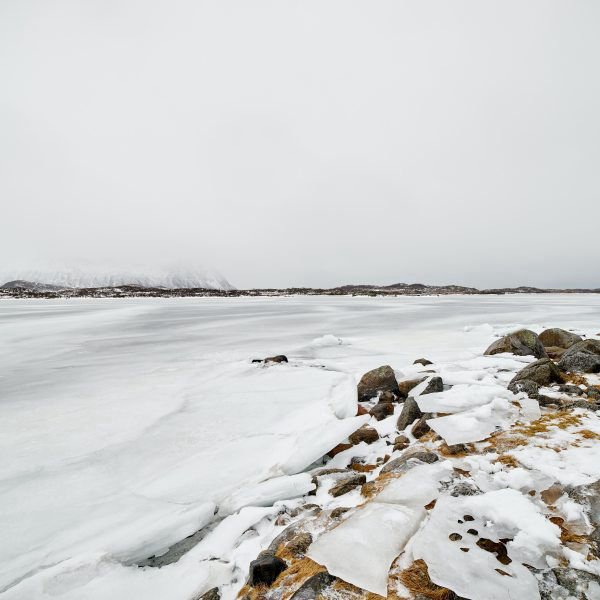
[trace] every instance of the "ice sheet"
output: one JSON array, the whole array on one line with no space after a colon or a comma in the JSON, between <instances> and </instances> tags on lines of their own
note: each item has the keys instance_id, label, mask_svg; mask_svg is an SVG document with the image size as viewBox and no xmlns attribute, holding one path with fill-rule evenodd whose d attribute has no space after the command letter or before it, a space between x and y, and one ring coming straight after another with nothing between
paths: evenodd
<instances>
[{"instance_id":1,"label":"ice sheet","mask_svg":"<svg viewBox=\"0 0 600 600\"><path fill-rule=\"evenodd\" d=\"M516 296L498 297L328 298L316 297L213 299L209 298L40 301L0 300L0 531L0 590L11 587L11 600L132 598L185 600L208 586L221 584L233 575L241 586L249 560L260 548L259 524L251 527L256 537L238 547L230 540L200 555L190 554L162 569L140 568L129 564L162 551L214 518L214 510L229 498L248 500L255 485L302 470L331 442L362 422L337 418L353 414L353 383L367 370L387 363L411 376L420 369L411 365L418 356L456 364L441 370L447 383L487 382L501 368L515 369L528 358L480 356L499 332L534 323L574 327L589 334L597 332L598 296ZM280 353L289 355L289 365L256 366L249 360ZM236 518L237 513L223 521L221 532ZM267 503L264 495L249 502ZM202 558L212 553L219 561Z\"/></svg>"}]
</instances>

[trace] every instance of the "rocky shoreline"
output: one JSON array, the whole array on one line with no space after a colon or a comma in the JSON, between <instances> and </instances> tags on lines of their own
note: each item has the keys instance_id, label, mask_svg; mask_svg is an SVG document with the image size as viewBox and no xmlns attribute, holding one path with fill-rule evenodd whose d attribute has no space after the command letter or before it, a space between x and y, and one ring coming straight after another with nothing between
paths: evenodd
<instances>
[{"instance_id":1,"label":"rocky shoreline","mask_svg":"<svg viewBox=\"0 0 600 600\"><path fill-rule=\"evenodd\" d=\"M244 600L374 599L457 600L599 599L600 595L600 376L600 334L586 338L557 327L537 334L525 329L500 337L476 359L437 364L421 357L404 370L402 379L389 364L364 373L357 386L358 412L366 422L302 475L307 478L309 493L273 504L276 510L261 528L250 527L239 542L260 551L248 560L248 569L234 581L199 591L194 600L215 600L236 595ZM289 359L281 355L257 362L257 368L278 368Z\"/></svg>"}]
</instances>

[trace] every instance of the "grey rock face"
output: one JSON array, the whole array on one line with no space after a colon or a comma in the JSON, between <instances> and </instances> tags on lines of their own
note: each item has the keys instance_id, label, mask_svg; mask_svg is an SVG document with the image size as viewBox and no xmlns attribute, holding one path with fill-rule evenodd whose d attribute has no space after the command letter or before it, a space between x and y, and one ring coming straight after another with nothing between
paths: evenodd
<instances>
[{"instance_id":1,"label":"grey rock face","mask_svg":"<svg viewBox=\"0 0 600 600\"><path fill-rule=\"evenodd\" d=\"M381 421L394 413L394 405L391 403L382 403L380 402L372 408L369 412L370 415L374 417L377 421Z\"/></svg>"},{"instance_id":2,"label":"grey rock face","mask_svg":"<svg viewBox=\"0 0 600 600\"><path fill-rule=\"evenodd\" d=\"M600 372L600 341L591 339L579 342L571 346L563 355L558 365L562 370L569 371L577 371L587 373L595 373Z\"/></svg>"},{"instance_id":3,"label":"grey rock face","mask_svg":"<svg viewBox=\"0 0 600 600\"><path fill-rule=\"evenodd\" d=\"M545 347L555 347L567 349L576 343L583 340L580 336L559 328L552 328L544 331L539 335L539 339Z\"/></svg>"},{"instance_id":4,"label":"grey rock face","mask_svg":"<svg viewBox=\"0 0 600 600\"><path fill-rule=\"evenodd\" d=\"M443 391L443 381L441 377L437 376L431 378L425 389L421 394L422 395L441 392Z\"/></svg>"},{"instance_id":5,"label":"grey rock face","mask_svg":"<svg viewBox=\"0 0 600 600\"><path fill-rule=\"evenodd\" d=\"M324 591L334 583L335 577L326 572L320 572L306 580L294 594L292 595L290 600L314 600L319 597L322 593Z\"/></svg>"},{"instance_id":6,"label":"grey rock face","mask_svg":"<svg viewBox=\"0 0 600 600\"><path fill-rule=\"evenodd\" d=\"M543 358L528 365L519 371L512 380L511 384L521 381L526 380L534 382L541 386L546 386L556 382L561 382L562 379L560 371L553 361L548 358Z\"/></svg>"},{"instance_id":7,"label":"grey rock face","mask_svg":"<svg viewBox=\"0 0 600 600\"><path fill-rule=\"evenodd\" d=\"M398 419L397 424L397 429L401 431L403 430L414 421L420 418L423 414L419 408L417 403L413 397L409 397L404 403L403 407Z\"/></svg>"},{"instance_id":8,"label":"grey rock face","mask_svg":"<svg viewBox=\"0 0 600 600\"><path fill-rule=\"evenodd\" d=\"M486 355L492 355L500 353L510 353L521 356L533 355L537 358L546 358L547 355L543 345L538 336L532 331L526 329L522 329L500 338L490 345L484 353Z\"/></svg>"},{"instance_id":9,"label":"grey rock face","mask_svg":"<svg viewBox=\"0 0 600 600\"><path fill-rule=\"evenodd\" d=\"M522 392L526 393L530 398L537 399L540 385L534 381L525 379L518 381L513 381L509 384L508 389L515 394Z\"/></svg>"},{"instance_id":10,"label":"grey rock face","mask_svg":"<svg viewBox=\"0 0 600 600\"><path fill-rule=\"evenodd\" d=\"M385 365L372 370L364 374L358 384L357 389L359 401L366 401L376 396L380 392L388 391L392 393L396 396L400 396L400 392L396 378L393 370L389 365Z\"/></svg>"},{"instance_id":11,"label":"grey rock face","mask_svg":"<svg viewBox=\"0 0 600 600\"><path fill-rule=\"evenodd\" d=\"M386 463L380 473L403 472L410 468L409 461L414 461L414 464L425 463L430 464L439 460L437 454L427 450L422 446L417 446L407 450L399 457Z\"/></svg>"},{"instance_id":12,"label":"grey rock face","mask_svg":"<svg viewBox=\"0 0 600 600\"><path fill-rule=\"evenodd\" d=\"M418 439L420 438L431 430L426 420L432 417L428 414L424 414L413 426L411 430L412 435Z\"/></svg>"}]
</instances>

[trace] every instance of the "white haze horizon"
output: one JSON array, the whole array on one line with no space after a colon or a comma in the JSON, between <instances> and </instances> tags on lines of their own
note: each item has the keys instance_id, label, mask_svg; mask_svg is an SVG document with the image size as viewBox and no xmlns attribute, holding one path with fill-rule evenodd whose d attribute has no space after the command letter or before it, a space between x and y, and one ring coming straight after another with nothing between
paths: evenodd
<instances>
[{"instance_id":1,"label":"white haze horizon","mask_svg":"<svg viewBox=\"0 0 600 600\"><path fill-rule=\"evenodd\" d=\"M7 0L0 4L0 175L2 270L39 271L46 260L79 267L86 262L151 267L158 263L197 262L217 270L238 288L329 287L350 283L452 283L481 288L525 286L599 288L600 156L600 35L600 3L578 0L411 2L395 0L368 3L340 0L317 2L124 0L120 2L61 0Z\"/></svg>"}]
</instances>

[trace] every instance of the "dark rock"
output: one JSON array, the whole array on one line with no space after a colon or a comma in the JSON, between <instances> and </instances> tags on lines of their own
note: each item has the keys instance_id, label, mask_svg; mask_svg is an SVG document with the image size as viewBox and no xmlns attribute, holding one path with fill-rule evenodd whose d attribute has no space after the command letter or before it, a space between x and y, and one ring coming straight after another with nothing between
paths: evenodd
<instances>
[{"instance_id":1,"label":"dark rock","mask_svg":"<svg viewBox=\"0 0 600 600\"><path fill-rule=\"evenodd\" d=\"M531 379L524 379L520 381L512 381L508 384L508 388L513 394L517 394L520 392L524 392L531 398L538 398L538 394L540 387L535 381L531 381Z\"/></svg>"},{"instance_id":2,"label":"dark rock","mask_svg":"<svg viewBox=\"0 0 600 600\"><path fill-rule=\"evenodd\" d=\"M460 444L449 445L444 441L440 446L440 452L445 455L456 455L467 452L468 449L466 445L459 443Z\"/></svg>"},{"instance_id":3,"label":"dark rock","mask_svg":"<svg viewBox=\"0 0 600 600\"><path fill-rule=\"evenodd\" d=\"M423 366L427 366L433 364L432 362L427 359L423 358L419 358L414 361L413 364L420 364Z\"/></svg>"},{"instance_id":4,"label":"dark rock","mask_svg":"<svg viewBox=\"0 0 600 600\"><path fill-rule=\"evenodd\" d=\"M340 480L328 492L334 497L338 497L345 494L362 485L366 482L366 475L359 473L352 473L345 477L340 477Z\"/></svg>"},{"instance_id":5,"label":"dark rock","mask_svg":"<svg viewBox=\"0 0 600 600\"><path fill-rule=\"evenodd\" d=\"M307 532L302 529L304 524L301 520L289 526L273 539L266 551L266 555L273 555L285 549L294 554L303 554L312 542L312 536Z\"/></svg>"},{"instance_id":6,"label":"dark rock","mask_svg":"<svg viewBox=\"0 0 600 600\"><path fill-rule=\"evenodd\" d=\"M388 391L398 396L400 395L398 384L393 370L389 365L385 365L372 370L364 374L358 384L357 388L359 401L365 401L377 396L378 392Z\"/></svg>"},{"instance_id":7,"label":"dark rock","mask_svg":"<svg viewBox=\"0 0 600 600\"><path fill-rule=\"evenodd\" d=\"M551 359L547 358L543 358L528 365L519 371L511 381L511 384L526 380L534 382L541 386L547 386L553 383L562 381L562 377L559 369Z\"/></svg>"},{"instance_id":8,"label":"dark rock","mask_svg":"<svg viewBox=\"0 0 600 600\"><path fill-rule=\"evenodd\" d=\"M546 352L549 358L551 358L554 360L559 360L562 356L565 353L566 349L558 347L550 346L546 347L545 348Z\"/></svg>"},{"instance_id":9,"label":"dark rock","mask_svg":"<svg viewBox=\"0 0 600 600\"><path fill-rule=\"evenodd\" d=\"M420 462L430 464L439 460L437 454L427 450L422 446L416 446L406 450L401 456L386 463L380 473L400 473L404 472ZM409 461L414 461L413 465L408 465Z\"/></svg>"},{"instance_id":10,"label":"dark rock","mask_svg":"<svg viewBox=\"0 0 600 600\"><path fill-rule=\"evenodd\" d=\"M277 356L267 357L263 359L254 359L253 358L252 363L287 363L288 361L287 357L284 355L275 355Z\"/></svg>"},{"instance_id":11,"label":"dark rock","mask_svg":"<svg viewBox=\"0 0 600 600\"><path fill-rule=\"evenodd\" d=\"M370 427L365 425L359 429L349 436L349 440L353 446L364 441L365 443L370 444L378 440L379 439L379 435L376 430Z\"/></svg>"},{"instance_id":12,"label":"dark rock","mask_svg":"<svg viewBox=\"0 0 600 600\"><path fill-rule=\"evenodd\" d=\"M287 567L286 563L279 558L271 554L264 553L250 563L248 584L253 587L260 585L265 585L270 586Z\"/></svg>"},{"instance_id":13,"label":"dark rock","mask_svg":"<svg viewBox=\"0 0 600 600\"><path fill-rule=\"evenodd\" d=\"M600 341L589 339L577 343L570 347L563 355L558 365L563 371L576 371L588 373L595 373L600 372Z\"/></svg>"},{"instance_id":14,"label":"dark rock","mask_svg":"<svg viewBox=\"0 0 600 600\"><path fill-rule=\"evenodd\" d=\"M220 600L221 596L220 592L218 587L215 587L202 594L194 597L192 600Z\"/></svg>"},{"instance_id":15,"label":"dark rock","mask_svg":"<svg viewBox=\"0 0 600 600\"><path fill-rule=\"evenodd\" d=\"M410 440L407 436L402 434L402 435L397 436L395 440L393 449L394 451L399 450L403 450L407 448L410 444Z\"/></svg>"},{"instance_id":16,"label":"dark rock","mask_svg":"<svg viewBox=\"0 0 600 600\"><path fill-rule=\"evenodd\" d=\"M425 389L421 394L422 395L441 392L443 391L443 381L441 377L437 376L431 378L428 383Z\"/></svg>"},{"instance_id":17,"label":"dark rock","mask_svg":"<svg viewBox=\"0 0 600 600\"><path fill-rule=\"evenodd\" d=\"M583 391L579 386L571 384L564 384L559 386L559 391L570 395L574 395L578 396L583 395Z\"/></svg>"},{"instance_id":18,"label":"dark rock","mask_svg":"<svg viewBox=\"0 0 600 600\"><path fill-rule=\"evenodd\" d=\"M357 411L356 416L361 416L367 414L369 414L369 411L363 406L359 403L358 405L357 403Z\"/></svg>"},{"instance_id":19,"label":"dark rock","mask_svg":"<svg viewBox=\"0 0 600 600\"><path fill-rule=\"evenodd\" d=\"M353 444L350 444L342 443L337 445L327 453L328 456L332 458L336 456L338 454L352 447Z\"/></svg>"},{"instance_id":20,"label":"dark rock","mask_svg":"<svg viewBox=\"0 0 600 600\"><path fill-rule=\"evenodd\" d=\"M597 388L593 387L589 387L587 391L587 395L589 399L598 400L600 400L600 390Z\"/></svg>"},{"instance_id":21,"label":"dark rock","mask_svg":"<svg viewBox=\"0 0 600 600\"><path fill-rule=\"evenodd\" d=\"M330 516L333 519L337 519L341 517L343 515L351 509L347 507L337 507L331 511Z\"/></svg>"},{"instance_id":22,"label":"dark rock","mask_svg":"<svg viewBox=\"0 0 600 600\"><path fill-rule=\"evenodd\" d=\"M411 390L418 385L424 381L425 381L426 377L422 377L420 378L411 380L407 380L399 382L398 385L400 392L400 397L407 398Z\"/></svg>"},{"instance_id":23,"label":"dark rock","mask_svg":"<svg viewBox=\"0 0 600 600\"><path fill-rule=\"evenodd\" d=\"M420 438L431 430L427 422L428 419L431 418L431 415L425 414L412 426L411 432L414 437L418 439Z\"/></svg>"},{"instance_id":24,"label":"dark rock","mask_svg":"<svg viewBox=\"0 0 600 600\"><path fill-rule=\"evenodd\" d=\"M394 413L394 405L391 403L377 403L369 412L370 415L374 417L377 421L381 421Z\"/></svg>"},{"instance_id":25,"label":"dark rock","mask_svg":"<svg viewBox=\"0 0 600 600\"><path fill-rule=\"evenodd\" d=\"M526 329L522 329L502 337L489 346L484 353L486 355L492 355L500 353L510 353L521 356L532 355L538 358L548 358L543 345L536 334L532 331Z\"/></svg>"},{"instance_id":26,"label":"dark rock","mask_svg":"<svg viewBox=\"0 0 600 600\"><path fill-rule=\"evenodd\" d=\"M323 592L335 582L335 577L324 571L314 575L305 581L295 593L291 596L290 600L314 600L321 597Z\"/></svg>"},{"instance_id":27,"label":"dark rock","mask_svg":"<svg viewBox=\"0 0 600 600\"><path fill-rule=\"evenodd\" d=\"M399 397L391 392L387 391L383 391L379 396L378 401L379 404L392 403L397 402L399 398Z\"/></svg>"},{"instance_id":28,"label":"dark rock","mask_svg":"<svg viewBox=\"0 0 600 600\"><path fill-rule=\"evenodd\" d=\"M556 347L564 349L567 349L576 343L582 341L582 338L578 335L572 333L563 329L557 328L552 328L544 331L539 335L539 339L545 347Z\"/></svg>"},{"instance_id":29,"label":"dark rock","mask_svg":"<svg viewBox=\"0 0 600 600\"><path fill-rule=\"evenodd\" d=\"M600 583L600 578L596 575L579 570L570 568L555 568L553 571L558 583L567 590L571 594L570 598L584 599L588 600L592 596L583 595L582 592L591 582Z\"/></svg>"},{"instance_id":30,"label":"dark rock","mask_svg":"<svg viewBox=\"0 0 600 600\"><path fill-rule=\"evenodd\" d=\"M416 401L413 397L408 397L403 406L397 422L397 429L402 432L406 427L412 423L417 419L421 418L424 414L420 410Z\"/></svg>"}]
</instances>

